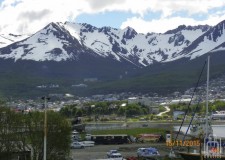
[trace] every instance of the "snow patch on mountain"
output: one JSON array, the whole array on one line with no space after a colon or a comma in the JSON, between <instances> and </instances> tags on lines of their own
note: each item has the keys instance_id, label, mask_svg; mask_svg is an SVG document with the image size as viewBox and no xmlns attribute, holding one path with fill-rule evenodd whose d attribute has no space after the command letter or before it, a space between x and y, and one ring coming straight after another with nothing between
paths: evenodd
<instances>
[{"instance_id":1,"label":"snow patch on mountain","mask_svg":"<svg viewBox=\"0 0 225 160\"><path fill-rule=\"evenodd\" d=\"M181 33L186 39L187 40L191 42L192 42L198 38L198 37L204 33L205 32L201 30L203 29L198 29L194 31L194 32L190 30L182 30Z\"/></svg>"},{"instance_id":2,"label":"snow patch on mountain","mask_svg":"<svg viewBox=\"0 0 225 160\"><path fill-rule=\"evenodd\" d=\"M190 53L189 54L191 58L189 59L193 59L197 57L202 56L202 55L211 51L216 47L221 44L224 43L225 38L225 34L223 36L219 37L214 41L210 39L208 38L210 37L204 36L204 38L203 43L200 43L196 49L195 49ZM221 30L223 31L224 34L225 32L225 29ZM212 35L211 35L212 37L214 36ZM222 49L221 47L220 49Z\"/></svg>"},{"instance_id":3,"label":"snow patch on mountain","mask_svg":"<svg viewBox=\"0 0 225 160\"><path fill-rule=\"evenodd\" d=\"M101 30L94 27L92 30L89 25L85 24L76 24L67 22L64 26L70 33L72 35L77 39L78 39L80 43L86 46L94 51L94 52L103 57L107 57L110 55L112 55L116 60L120 61L120 57L112 51L112 45L113 44L109 43L109 36L104 34L101 34L103 33L98 30Z\"/></svg>"},{"instance_id":4,"label":"snow patch on mountain","mask_svg":"<svg viewBox=\"0 0 225 160\"><path fill-rule=\"evenodd\" d=\"M71 35L77 39L80 43L81 45L80 32L80 31L82 27L81 25L75 23L71 23L67 22L65 24L66 28L70 33Z\"/></svg>"},{"instance_id":5,"label":"snow patch on mountain","mask_svg":"<svg viewBox=\"0 0 225 160\"><path fill-rule=\"evenodd\" d=\"M15 47L10 47L11 51L11 52L6 54L2 53L1 52L0 58L10 58L15 59L15 61L19 59L26 60L42 61L49 60L60 61L70 59L73 57L72 53L67 53L69 52L65 50L66 47L70 45L70 44L67 39L73 39L66 32L65 34L64 28L62 28L60 24L52 23L46 27L25 40L18 42Z\"/></svg>"},{"instance_id":6,"label":"snow patch on mountain","mask_svg":"<svg viewBox=\"0 0 225 160\"><path fill-rule=\"evenodd\" d=\"M6 47L7 46L15 42L21 41L22 40L30 36L28 35L16 35L9 33L7 34L0 34L0 48Z\"/></svg>"},{"instance_id":7,"label":"snow patch on mountain","mask_svg":"<svg viewBox=\"0 0 225 160\"><path fill-rule=\"evenodd\" d=\"M147 66L155 62L163 63L176 60L185 57L193 59L206 53L215 50L223 49L224 46L217 47L221 44L225 42L225 37L224 22L212 27L206 25L202 26L188 26L182 25L173 30L168 31L164 34L154 33L141 34L136 32L133 28L127 27L123 29L119 29L108 27L104 27L98 28L86 23L76 23L66 22L64 23L51 23L44 28L33 35L15 43L9 39L5 38L4 36L0 36L0 42L4 40L10 42L4 42L4 44L11 44L1 49L0 47L0 58L11 58L16 60L21 59L26 59L38 61L52 60L55 61L62 61L72 59L79 59L80 54L86 54L90 53L95 56L113 59L119 61L125 60L137 66Z\"/></svg>"}]
</instances>

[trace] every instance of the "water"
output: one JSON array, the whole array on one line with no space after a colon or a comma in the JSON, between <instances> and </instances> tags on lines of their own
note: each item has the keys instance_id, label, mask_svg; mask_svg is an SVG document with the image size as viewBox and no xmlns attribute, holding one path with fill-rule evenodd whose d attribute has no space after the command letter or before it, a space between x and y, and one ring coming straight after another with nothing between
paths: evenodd
<instances>
[{"instance_id":1,"label":"water","mask_svg":"<svg viewBox=\"0 0 225 160\"><path fill-rule=\"evenodd\" d=\"M225 125L212 125L213 133L215 135L219 137L225 137ZM185 133L186 133L187 127L189 126L183 126L181 129L182 132ZM180 126L176 126L174 127L175 131L178 131ZM190 129L189 128L188 135L190 133Z\"/></svg>"},{"instance_id":2,"label":"water","mask_svg":"<svg viewBox=\"0 0 225 160\"><path fill-rule=\"evenodd\" d=\"M125 122L124 124L122 123L109 124L105 123L107 124L101 123L97 123L95 124L87 124L85 128L86 131L96 130L100 130L115 129L122 129L126 128Z\"/></svg>"},{"instance_id":3,"label":"water","mask_svg":"<svg viewBox=\"0 0 225 160\"><path fill-rule=\"evenodd\" d=\"M136 128L142 128L144 123L128 123L127 127L126 124L127 123L118 123L110 124L104 123L106 124L99 123L101 124L95 123L97 124L86 124L86 128L85 126L86 131L99 130L116 129ZM212 125L212 127L214 135L218 136L219 137L225 137L225 125ZM157 123L148 123L146 121L146 124L148 124L148 127L155 128L159 127L159 124ZM185 134L188 126L186 125L181 128L181 131ZM178 131L180 126L174 126L176 132L177 131ZM165 128L166 125L169 125L167 124L161 124L160 126L163 128Z\"/></svg>"}]
</instances>

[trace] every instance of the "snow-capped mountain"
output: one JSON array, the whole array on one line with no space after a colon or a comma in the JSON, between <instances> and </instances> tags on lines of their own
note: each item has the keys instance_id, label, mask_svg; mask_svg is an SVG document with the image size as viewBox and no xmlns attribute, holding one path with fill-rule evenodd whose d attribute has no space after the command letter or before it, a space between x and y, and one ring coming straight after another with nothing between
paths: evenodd
<instances>
[{"instance_id":1,"label":"snow-capped mountain","mask_svg":"<svg viewBox=\"0 0 225 160\"><path fill-rule=\"evenodd\" d=\"M13 43L17 42L26 38L30 36L28 35L15 35L11 33L7 33L9 34L0 34L0 48L7 46Z\"/></svg>"},{"instance_id":2,"label":"snow-capped mountain","mask_svg":"<svg viewBox=\"0 0 225 160\"><path fill-rule=\"evenodd\" d=\"M98 28L92 26L87 24L75 24L67 22L64 25L74 37L77 37L81 43L90 48L96 53L103 57L112 56L119 61L122 58L127 60L135 64L146 66L153 63L154 61L158 62L171 61L174 59L173 55L180 52L185 48L190 45L193 41L210 29L210 26L198 26L194 27L188 26L181 26L176 29L172 31L169 31L164 34L150 33L146 34L138 34L135 30L130 27L128 27L122 30L117 29L108 27Z\"/></svg>"},{"instance_id":3,"label":"snow-capped mountain","mask_svg":"<svg viewBox=\"0 0 225 160\"><path fill-rule=\"evenodd\" d=\"M178 58L185 56L186 57L190 57L190 59L195 59L193 58L199 57L209 52L214 52L218 51L225 50L225 21L223 21L216 25L217 26L212 27L206 32L193 41L189 46L184 49L179 53L175 55Z\"/></svg>"},{"instance_id":4,"label":"snow-capped mountain","mask_svg":"<svg viewBox=\"0 0 225 160\"><path fill-rule=\"evenodd\" d=\"M212 62L211 69L213 75L213 67L216 74L225 73L224 51L225 49L225 21L223 21L214 26L203 25L195 26L188 26L182 25L172 30L162 33L151 33L145 34L137 33L133 28L129 27L122 29L107 27L98 28L86 23L81 24L68 22L62 23L51 23L35 33L29 36L22 36L11 34L0 34L0 71L2 76L0 76L0 84L1 92L10 96L13 94L17 96L22 94L26 95L43 95L49 92L59 93L70 92L76 94L99 94L128 91L140 93L147 93L152 91L165 93L178 88L183 89L191 86L196 77L193 71L199 70L202 66L201 63L205 61L208 52L213 54L210 61ZM36 86L55 83L60 85L59 89L47 90L37 89ZM75 84L82 84L85 83L88 87L82 89L71 87Z\"/></svg>"},{"instance_id":5,"label":"snow-capped mountain","mask_svg":"<svg viewBox=\"0 0 225 160\"><path fill-rule=\"evenodd\" d=\"M166 32L162 34L158 33L151 33L145 34L137 33L133 28L129 27L122 30L109 27L98 28L86 23L81 24L68 22L62 23L51 23L41 30L26 38L20 41L14 42L10 38L6 38L1 34L0 42L3 44L0 49L0 58L18 60L51 61L55 61L78 60L81 55L95 56L103 58L108 58L119 62L126 61L137 66L147 66L157 62L163 63L173 61L185 57L191 59L198 57L212 51L223 50L225 45L225 36L224 32L225 28L225 21L221 21L218 25L211 27L207 25L189 26L182 25L175 29Z\"/></svg>"},{"instance_id":6,"label":"snow-capped mountain","mask_svg":"<svg viewBox=\"0 0 225 160\"><path fill-rule=\"evenodd\" d=\"M64 27L59 24L61 23L51 23L44 28L31 36L23 40L9 45L10 46L4 47L1 51L2 55L1 53L0 57L6 59L14 59L15 61L19 59L24 60L28 60L41 61L50 60L59 61L78 58L80 53L86 52L89 50L84 46L83 46L79 43L77 39L72 36L71 35Z\"/></svg>"}]
</instances>

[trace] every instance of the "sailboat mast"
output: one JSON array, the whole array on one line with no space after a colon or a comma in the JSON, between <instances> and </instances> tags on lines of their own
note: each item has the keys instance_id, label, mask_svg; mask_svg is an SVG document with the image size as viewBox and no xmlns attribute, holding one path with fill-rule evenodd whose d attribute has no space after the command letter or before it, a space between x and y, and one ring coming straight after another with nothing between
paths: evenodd
<instances>
[{"instance_id":1,"label":"sailboat mast","mask_svg":"<svg viewBox=\"0 0 225 160\"><path fill-rule=\"evenodd\" d=\"M208 61L207 66L207 79L206 94L206 137L208 137L208 105L209 97L208 99L209 95L209 90L208 92L209 88L209 68L210 60L210 56L208 56L208 58L207 63Z\"/></svg>"}]
</instances>

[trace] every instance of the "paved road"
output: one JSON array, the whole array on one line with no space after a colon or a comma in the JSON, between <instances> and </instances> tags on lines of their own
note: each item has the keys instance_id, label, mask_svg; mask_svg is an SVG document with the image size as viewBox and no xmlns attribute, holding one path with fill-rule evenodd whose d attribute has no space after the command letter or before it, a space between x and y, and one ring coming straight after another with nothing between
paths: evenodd
<instances>
[{"instance_id":1,"label":"paved road","mask_svg":"<svg viewBox=\"0 0 225 160\"><path fill-rule=\"evenodd\" d=\"M157 113L157 116L161 116L161 115L170 111L170 108L167 106L165 106L166 111L162 112L161 111L158 115Z\"/></svg>"},{"instance_id":2,"label":"paved road","mask_svg":"<svg viewBox=\"0 0 225 160\"><path fill-rule=\"evenodd\" d=\"M165 143L151 143L153 144L147 143L143 143L145 144L139 143L135 143L133 144L114 145L96 145L96 146L83 149L72 149L71 152L71 156L73 159L74 160L91 160L103 158L107 158L106 155L107 152L112 149L116 149L121 153L123 157L133 156L137 156L136 152L138 148L143 147L156 147L159 151L159 153L163 156L167 155L168 153L169 148L166 147Z\"/></svg>"}]
</instances>

